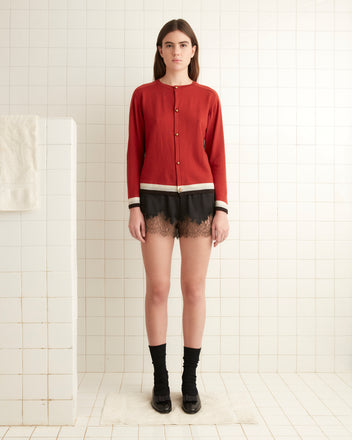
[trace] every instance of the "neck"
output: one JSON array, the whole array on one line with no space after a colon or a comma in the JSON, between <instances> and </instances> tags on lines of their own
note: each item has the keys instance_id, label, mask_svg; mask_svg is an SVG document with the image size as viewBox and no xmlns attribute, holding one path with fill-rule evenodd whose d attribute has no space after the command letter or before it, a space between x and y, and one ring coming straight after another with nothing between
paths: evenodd
<instances>
[{"instance_id":1,"label":"neck","mask_svg":"<svg viewBox=\"0 0 352 440\"><path fill-rule=\"evenodd\" d=\"M181 72L171 73L166 72L164 76L158 79L162 82L166 84L174 86L175 85L185 85L190 84L193 82L192 81L188 75L188 73Z\"/></svg>"}]
</instances>

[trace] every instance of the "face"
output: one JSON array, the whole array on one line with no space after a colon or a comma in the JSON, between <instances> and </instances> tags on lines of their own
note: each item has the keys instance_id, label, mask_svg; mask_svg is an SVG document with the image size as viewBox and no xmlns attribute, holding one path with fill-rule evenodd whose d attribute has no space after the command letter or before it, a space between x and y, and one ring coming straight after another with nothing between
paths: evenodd
<instances>
[{"instance_id":1,"label":"face","mask_svg":"<svg viewBox=\"0 0 352 440\"><path fill-rule=\"evenodd\" d=\"M187 35L180 31L176 30L167 34L164 38L162 42L162 47L158 46L159 52L165 63L167 69L174 70L182 70L188 67L192 57L194 56L196 49L196 44L192 48L191 39Z\"/></svg>"}]
</instances>

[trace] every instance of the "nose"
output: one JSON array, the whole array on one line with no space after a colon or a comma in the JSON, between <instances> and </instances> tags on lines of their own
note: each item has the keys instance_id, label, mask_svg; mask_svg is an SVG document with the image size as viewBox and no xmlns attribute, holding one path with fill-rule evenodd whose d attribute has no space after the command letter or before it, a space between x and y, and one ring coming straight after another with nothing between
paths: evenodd
<instances>
[{"instance_id":1,"label":"nose","mask_svg":"<svg viewBox=\"0 0 352 440\"><path fill-rule=\"evenodd\" d=\"M179 52L179 47L175 45L174 48L174 55L178 54Z\"/></svg>"}]
</instances>

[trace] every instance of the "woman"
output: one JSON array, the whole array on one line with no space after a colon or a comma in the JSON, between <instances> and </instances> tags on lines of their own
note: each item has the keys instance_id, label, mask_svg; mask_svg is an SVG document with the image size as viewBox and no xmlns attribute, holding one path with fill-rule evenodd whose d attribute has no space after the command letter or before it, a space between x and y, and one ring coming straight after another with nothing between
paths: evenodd
<instances>
[{"instance_id":1,"label":"woman","mask_svg":"<svg viewBox=\"0 0 352 440\"><path fill-rule=\"evenodd\" d=\"M183 18L165 23L158 36L154 65L154 81L137 87L133 93L130 106L127 160L127 176L129 211L129 230L132 236L140 241L146 275L145 314L149 348L154 368L154 384L151 403L154 409L162 413L169 413L172 408L166 363L167 305L170 284L171 260L175 237L179 238L181 257L181 286L183 298L183 327L184 347L182 383L182 409L188 413L196 413L202 406L196 383L196 369L199 359L206 314L205 297L205 280L213 240L215 247L227 237L229 228L227 216L227 193L224 140L220 102L215 90L196 82L199 72L197 39L190 25Z\"/></svg>"}]
</instances>

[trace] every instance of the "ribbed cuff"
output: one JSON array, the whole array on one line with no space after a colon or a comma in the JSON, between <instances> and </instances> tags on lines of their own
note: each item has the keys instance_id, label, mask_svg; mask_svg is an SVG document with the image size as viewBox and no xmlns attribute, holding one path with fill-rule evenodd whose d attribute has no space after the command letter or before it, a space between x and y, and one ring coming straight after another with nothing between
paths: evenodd
<instances>
[{"instance_id":1,"label":"ribbed cuff","mask_svg":"<svg viewBox=\"0 0 352 440\"><path fill-rule=\"evenodd\" d=\"M134 198L129 198L128 201L128 205L129 209L135 207L140 207L140 198L138 197L132 197Z\"/></svg>"},{"instance_id":2,"label":"ribbed cuff","mask_svg":"<svg viewBox=\"0 0 352 440\"><path fill-rule=\"evenodd\" d=\"M222 211L226 213L227 215L228 213L228 209L221 207L215 207L215 211Z\"/></svg>"},{"instance_id":3,"label":"ribbed cuff","mask_svg":"<svg viewBox=\"0 0 352 440\"><path fill-rule=\"evenodd\" d=\"M228 215L228 204L220 200L216 200L215 203L215 210L220 210L226 212Z\"/></svg>"}]
</instances>

